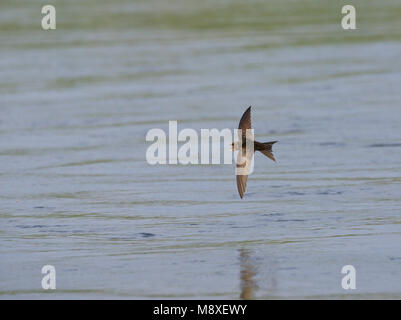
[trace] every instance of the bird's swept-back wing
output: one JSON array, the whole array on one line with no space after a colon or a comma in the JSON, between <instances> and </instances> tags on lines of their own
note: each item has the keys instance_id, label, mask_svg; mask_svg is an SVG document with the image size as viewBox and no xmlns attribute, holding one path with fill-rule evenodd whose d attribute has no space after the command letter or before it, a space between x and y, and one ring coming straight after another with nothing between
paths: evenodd
<instances>
[{"instance_id":1,"label":"bird's swept-back wing","mask_svg":"<svg viewBox=\"0 0 401 320\"><path fill-rule=\"evenodd\" d=\"M246 175L237 175L236 178L237 184L237 188L240 196L242 199L245 192L247 180L248 176Z\"/></svg>"},{"instance_id":2,"label":"bird's swept-back wing","mask_svg":"<svg viewBox=\"0 0 401 320\"><path fill-rule=\"evenodd\" d=\"M240 196L242 199L245 192L246 186L248 176L251 171L252 159L254 151L248 150L248 152L246 152L246 148L241 148L243 149L238 152L236 166L236 174L237 188Z\"/></svg>"},{"instance_id":3,"label":"bird's swept-back wing","mask_svg":"<svg viewBox=\"0 0 401 320\"><path fill-rule=\"evenodd\" d=\"M239 139L248 139L253 140L253 136L250 130L251 128L252 130L251 121L251 107L249 107L244 113L239 123L238 129L241 129L241 136L239 132ZM248 131L247 133L247 129L249 129Z\"/></svg>"}]
</instances>

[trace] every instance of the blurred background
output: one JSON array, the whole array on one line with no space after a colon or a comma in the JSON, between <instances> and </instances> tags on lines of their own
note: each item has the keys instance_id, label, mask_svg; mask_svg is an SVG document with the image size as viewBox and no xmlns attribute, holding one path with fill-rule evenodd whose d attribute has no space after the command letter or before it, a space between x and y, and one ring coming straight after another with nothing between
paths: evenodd
<instances>
[{"instance_id":1,"label":"blurred background","mask_svg":"<svg viewBox=\"0 0 401 320\"><path fill-rule=\"evenodd\" d=\"M401 2L396 0L369 1L277 0L184 0L108 1L100 0L38 1L2 0L0 4L0 253L0 299L195 298L229 299L334 298L401 298L400 196L401 192ZM237 194L233 165L149 166L145 159L147 130L154 128L168 129L168 120L178 120L178 128L236 128L243 112L250 104L257 141L280 140L274 147L277 163L256 154L254 173L249 177L246 195L242 201ZM47 3L56 7L57 30L43 31L41 7ZM356 30L341 29L341 7L351 3L356 9ZM41 289L43 264L56 267L57 290ZM349 263L356 268L356 290L343 290L341 268Z\"/></svg>"}]
</instances>

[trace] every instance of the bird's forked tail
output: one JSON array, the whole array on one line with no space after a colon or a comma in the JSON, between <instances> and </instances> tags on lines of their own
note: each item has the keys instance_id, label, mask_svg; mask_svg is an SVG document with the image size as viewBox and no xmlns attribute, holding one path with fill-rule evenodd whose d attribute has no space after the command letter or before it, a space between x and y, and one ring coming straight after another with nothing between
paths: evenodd
<instances>
[{"instance_id":1,"label":"bird's forked tail","mask_svg":"<svg viewBox=\"0 0 401 320\"><path fill-rule=\"evenodd\" d=\"M270 142L260 143L260 147L258 149L260 152L269 158L274 161L276 161L273 154L272 148L273 144L274 144L279 141L274 141Z\"/></svg>"}]
</instances>

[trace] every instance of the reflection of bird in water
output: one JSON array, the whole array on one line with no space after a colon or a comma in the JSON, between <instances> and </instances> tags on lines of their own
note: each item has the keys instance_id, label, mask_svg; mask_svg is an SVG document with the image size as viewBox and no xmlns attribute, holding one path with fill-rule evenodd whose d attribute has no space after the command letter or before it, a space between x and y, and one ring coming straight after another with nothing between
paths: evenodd
<instances>
[{"instance_id":1,"label":"reflection of bird in water","mask_svg":"<svg viewBox=\"0 0 401 320\"><path fill-rule=\"evenodd\" d=\"M263 143L255 141L253 135L251 131L251 107L249 107L244 113L240 121L238 129L240 129L239 133L239 143L232 143L232 150L240 150L243 152L238 152L237 160L236 165L237 169L236 174L237 186L240 197L243 198L246 186L248 175L250 172L251 162L254 152L255 151L259 151L266 156L275 161L272 151L272 145L278 141L267 142ZM253 142L253 148L251 147ZM248 151L247 148L247 143L248 145Z\"/></svg>"},{"instance_id":2,"label":"reflection of bird in water","mask_svg":"<svg viewBox=\"0 0 401 320\"><path fill-rule=\"evenodd\" d=\"M253 279L256 274L255 267L251 263L250 258L250 254L249 250L242 248L240 251L240 287L241 291L240 298L242 299L249 300L254 298L254 291L257 286Z\"/></svg>"}]
</instances>

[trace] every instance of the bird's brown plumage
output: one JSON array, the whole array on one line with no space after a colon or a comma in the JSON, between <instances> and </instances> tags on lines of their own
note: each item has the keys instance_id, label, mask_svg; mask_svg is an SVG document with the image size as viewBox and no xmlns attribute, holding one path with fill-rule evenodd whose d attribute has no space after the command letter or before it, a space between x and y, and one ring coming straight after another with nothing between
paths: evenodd
<instances>
[{"instance_id":1,"label":"bird's brown plumage","mask_svg":"<svg viewBox=\"0 0 401 320\"><path fill-rule=\"evenodd\" d=\"M241 129L242 133L242 137L246 137L246 130L248 129L252 129L251 124L251 105L244 113L240 120L239 124L238 129Z\"/></svg>"},{"instance_id":2,"label":"bird's brown plumage","mask_svg":"<svg viewBox=\"0 0 401 320\"><path fill-rule=\"evenodd\" d=\"M249 129L252 129L251 122L251 105L244 113L241 118L238 129L242 130L239 133L239 138L242 142L242 146L238 153L236 165L236 173L240 172L242 174L236 174L237 189L242 199L245 192L248 176L249 171L250 173L250 167L254 151L259 151L266 156L275 161L272 151L272 145L278 141L262 143L255 141L253 135ZM245 144L250 142L253 143L253 150L248 147L248 151Z\"/></svg>"}]
</instances>

